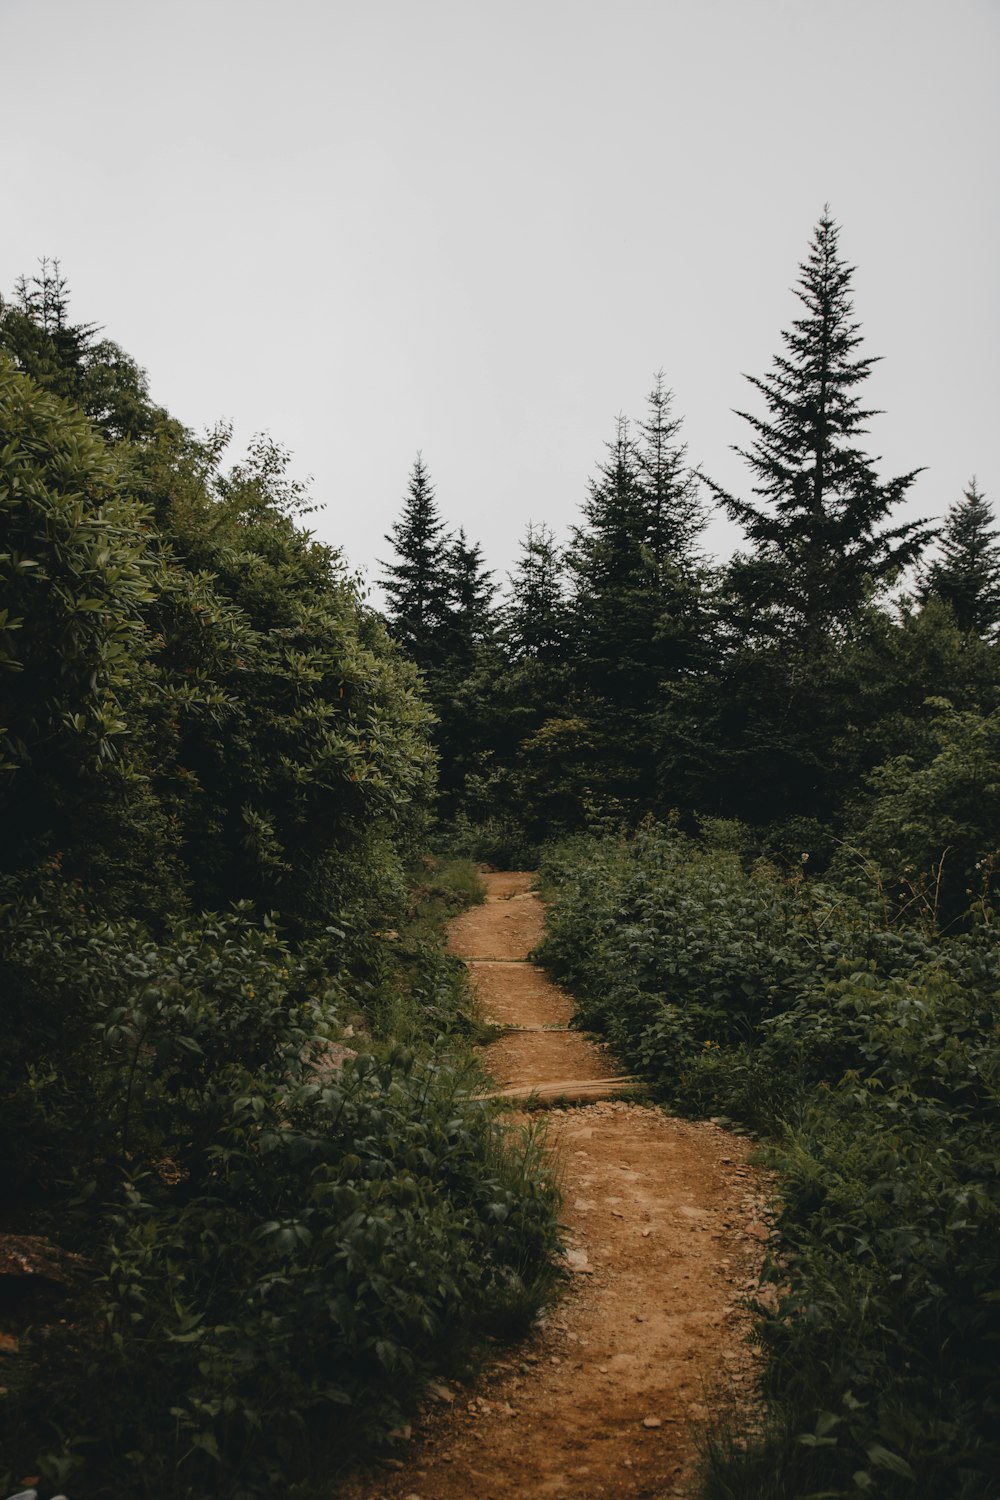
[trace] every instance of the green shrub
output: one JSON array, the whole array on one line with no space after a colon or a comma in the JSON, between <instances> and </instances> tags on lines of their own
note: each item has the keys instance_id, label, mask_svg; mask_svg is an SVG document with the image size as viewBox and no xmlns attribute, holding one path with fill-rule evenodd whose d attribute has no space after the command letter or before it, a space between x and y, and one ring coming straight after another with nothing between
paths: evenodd
<instances>
[{"instance_id":1,"label":"green shrub","mask_svg":"<svg viewBox=\"0 0 1000 1500\"><path fill-rule=\"evenodd\" d=\"M939 711L926 731L934 748L924 765L905 755L882 764L868 779L870 795L856 835L857 842L875 863L897 906L929 920L955 922L968 908L972 899L996 890L996 863L1000 848L1000 713L953 712L943 700L938 700Z\"/></svg>"},{"instance_id":2,"label":"green shrub","mask_svg":"<svg viewBox=\"0 0 1000 1500\"><path fill-rule=\"evenodd\" d=\"M383 1436L428 1370L464 1337L531 1319L551 1287L555 1197L534 1138L509 1134L474 1092L478 1074L452 1048L418 1054L394 1044L331 1053L346 995L246 913L184 924L166 944L145 940L133 926L71 931L55 942L51 914L21 914L5 971L23 1006L18 1059L5 1058L4 1123L19 1174L56 1158L73 1181L40 1211L58 1214L59 1241L84 1252L98 1272L102 1307L86 1326L26 1347L39 1366L17 1405L0 1404L9 1461L99 1496L121 1493L185 1497L267 1494L304 1476L350 1442ZM41 1078L31 1064L43 1037L28 1021L43 989L62 1010L67 1040ZM10 1185L24 1200L29 1181Z\"/></svg>"},{"instance_id":3,"label":"green shrub","mask_svg":"<svg viewBox=\"0 0 1000 1500\"><path fill-rule=\"evenodd\" d=\"M879 884L820 882L758 862L747 869L729 849L695 844L674 831L649 825L631 840L576 841L555 852L544 873L554 891L542 956L582 999L582 1023L603 1030L627 1065L643 1071L663 1098L692 1113L726 1115L766 1132L781 1180L780 1243L769 1270L782 1292L778 1312L761 1320L770 1356L766 1377L769 1420L756 1434L723 1433L707 1443L705 1497L790 1500L809 1495L988 1500L1000 1461L1000 1381L997 1374L1000 1177L995 1145L1000 1116L1000 971L992 910L980 901L960 936L942 938L929 922L897 922Z\"/></svg>"},{"instance_id":4,"label":"green shrub","mask_svg":"<svg viewBox=\"0 0 1000 1500\"><path fill-rule=\"evenodd\" d=\"M408 875L428 825L434 765L419 682L332 553L295 525L300 493L284 477L286 456L267 442L227 475L219 470L225 435L200 442L150 407L140 440L108 451L81 417L0 361L1 682L0 1015L0 1193L6 1222L84 1256L94 1292L74 1300L69 1317L24 1330L18 1378L0 1399L0 1486L34 1470L76 1495L200 1498L328 1493L331 1468L355 1444L385 1434L426 1373L472 1339L530 1319L552 1292L557 1200L537 1138L505 1129L478 1091L463 970L440 946L442 920L479 892L470 866L453 864L414 902Z\"/></svg>"}]
</instances>

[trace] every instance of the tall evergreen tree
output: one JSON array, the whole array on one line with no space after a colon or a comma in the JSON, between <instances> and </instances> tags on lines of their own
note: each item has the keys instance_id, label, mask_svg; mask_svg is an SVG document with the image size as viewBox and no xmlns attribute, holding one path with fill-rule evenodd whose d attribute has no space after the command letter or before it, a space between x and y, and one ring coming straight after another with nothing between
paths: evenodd
<instances>
[{"instance_id":1,"label":"tall evergreen tree","mask_svg":"<svg viewBox=\"0 0 1000 1500\"><path fill-rule=\"evenodd\" d=\"M963 495L948 511L940 539L941 556L933 561L922 579L919 591L922 600L935 595L950 605L961 632L985 637L993 634L1000 623L1000 535L992 509L973 477Z\"/></svg>"},{"instance_id":2,"label":"tall evergreen tree","mask_svg":"<svg viewBox=\"0 0 1000 1500\"><path fill-rule=\"evenodd\" d=\"M492 575L485 565L481 546L477 543L470 543L463 527L458 532L447 541L444 552L444 571L446 622L446 638L444 647L448 669L453 676L461 676L471 670L478 649L492 641L496 631L492 608L495 594Z\"/></svg>"},{"instance_id":3,"label":"tall evergreen tree","mask_svg":"<svg viewBox=\"0 0 1000 1500\"><path fill-rule=\"evenodd\" d=\"M764 399L765 416L739 412L755 434L749 448L737 448L753 474L755 501L734 497L712 481L706 481L729 515L744 527L753 551L736 559L730 576L738 599L752 612L762 633L808 646L832 632L848 631L867 598L893 581L918 555L932 532L916 521L886 528L884 521L904 497L919 469L881 483L860 444L874 411L864 408L859 392L877 360L857 353L862 340L850 297L853 269L839 257L838 227L826 209L820 219L795 291L805 311L782 335L784 348L764 377L746 377Z\"/></svg>"},{"instance_id":4,"label":"tall evergreen tree","mask_svg":"<svg viewBox=\"0 0 1000 1500\"><path fill-rule=\"evenodd\" d=\"M584 506L585 525L574 530L568 560L573 586L573 647L586 682L597 695L627 711L644 712L651 706L660 682L683 671L690 640L683 621L688 616L698 566L692 545L703 523L695 482L686 466L684 448L676 440L680 423L670 416L670 397L659 375L649 398L649 414L635 441L627 418L619 416L607 460L599 469Z\"/></svg>"},{"instance_id":5,"label":"tall evergreen tree","mask_svg":"<svg viewBox=\"0 0 1000 1500\"><path fill-rule=\"evenodd\" d=\"M563 567L552 529L544 523L537 526L529 522L514 571L508 575L509 595L505 613L505 634L509 652L515 661L532 660L553 664L562 661L566 648L566 607L563 579Z\"/></svg>"},{"instance_id":6,"label":"tall evergreen tree","mask_svg":"<svg viewBox=\"0 0 1000 1500\"><path fill-rule=\"evenodd\" d=\"M438 752L441 807L447 816L456 813L466 779L482 760L486 735L484 705L496 667L495 626L491 610L495 591L479 545L469 541L463 529L449 536L438 511L434 489L420 453L411 473L402 515L387 537L396 551L396 561L384 565L383 584L389 605L388 615L391 632L423 672L425 690L436 720L434 739Z\"/></svg>"},{"instance_id":7,"label":"tall evergreen tree","mask_svg":"<svg viewBox=\"0 0 1000 1500\"><path fill-rule=\"evenodd\" d=\"M647 513L647 542L657 565L667 560L683 566L692 561L693 549L706 521L696 478L686 464L686 447L678 442L681 420L673 416L671 410L673 394L665 385L663 370L657 372L654 385L647 398L647 417L638 424L639 440L636 445L637 477Z\"/></svg>"},{"instance_id":8,"label":"tall evergreen tree","mask_svg":"<svg viewBox=\"0 0 1000 1500\"><path fill-rule=\"evenodd\" d=\"M670 395L659 375L649 398L649 413L634 439L628 419L619 417L606 460L591 483L582 526L574 530L568 560L573 591L571 605L571 650L576 667L578 691L597 746L605 789L631 805L652 806L663 757L664 730L660 711L676 683L694 668L702 632L702 578L693 544L703 522L695 483L686 465L684 449L677 440L679 424L670 414Z\"/></svg>"},{"instance_id":9,"label":"tall evergreen tree","mask_svg":"<svg viewBox=\"0 0 1000 1500\"><path fill-rule=\"evenodd\" d=\"M481 772L489 740L490 703L498 664L495 621L492 608L495 591L491 573L486 569L480 545L469 541L463 528L445 542L443 559L444 597L444 622L436 644L436 660L426 675L429 697L438 721L435 733L439 754L439 780L442 810L447 816L457 812L469 776Z\"/></svg>"},{"instance_id":10,"label":"tall evergreen tree","mask_svg":"<svg viewBox=\"0 0 1000 1500\"><path fill-rule=\"evenodd\" d=\"M639 478L639 465L628 418L619 414L613 439L607 443L608 459L600 465L583 506L584 525L574 528L567 560L572 586L572 650L591 689L604 699L633 702L639 686L629 648L638 645L644 657L650 640L646 621L636 632L636 598L647 595L653 564L647 545L648 519Z\"/></svg>"},{"instance_id":11,"label":"tall evergreen tree","mask_svg":"<svg viewBox=\"0 0 1000 1500\"><path fill-rule=\"evenodd\" d=\"M444 524L439 515L433 486L422 456L419 452L412 468L402 514L385 538L395 549L396 561L382 564L384 571L382 582L389 604L388 615L391 632L421 668L429 670L437 666L441 652L441 636L446 624L448 585L446 562L447 546Z\"/></svg>"},{"instance_id":12,"label":"tall evergreen tree","mask_svg":"<svg viewBox=\"0 0 1000 1500\"><path fill-rule=\"evenodd\" d=\"M826 209L818 223L795 290L804 311L782 335L784 347L767 374L749 381L764 400L765 414L738 413L752 428L752 442L740 451L753 476L753 499L737 499L712 481L707 482L730 516L744 527L751 547L732 561L727 573L722 612L727 651L690 704L704 736L701 769L694 767L694 796L703 809L783 827L799 847L817 849L826 833L809 833L804 819L816 819L827 828L866 765L868 737L859 716L868 684L859 682L855 669L874 655L854 648L882 628L873 607L902 570L916 559L933 530L921 523L889 524L890 514L905 496L919 469L881 483L861 444L873 411L864 406L861 392L876 360L860 354L861 336L850 299L853 270L839 255L837 226Z\"/></svg>"}]
</instances>

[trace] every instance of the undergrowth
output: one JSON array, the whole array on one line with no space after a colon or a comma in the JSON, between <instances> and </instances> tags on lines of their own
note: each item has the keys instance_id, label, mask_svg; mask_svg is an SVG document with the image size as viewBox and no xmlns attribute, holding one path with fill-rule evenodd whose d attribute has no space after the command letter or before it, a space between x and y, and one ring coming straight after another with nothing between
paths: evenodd
<instances>
[{"instance_id":1,"label":"undergrowth","mask_svg":"<svg viewBox=\"0 0 1000 1500\"><path fill-rule=\"evenodd\" d=\"M790 870L760 860L747 867L738 855L651 824L631 839L578 840L554 852L544 872L551 903L541 957L579 999L579 1024L605 1034L626 1066L643 1073L662 1102L687 1113L721 1115L760 1133L781 1179L780 1243L764 1272L779 1288L778 1310L761 1318L758 1334L769 1352L764 1385L767 1419L758 1434L721 1428L707 1439L704 1500L794 1500L875 1495L892 1500L988 1500L1000 1469L1000 1385L996 1355L1000 1326L1000 1174L996 1152L1000 1063L996 915L978 902L961 930L942 936L922 906L916 922L887 905L884 890L855 879L811 880L804 860Z\"/></svg>"},{"instance_id":2,"label":"undergrowth","mask_svg":"<svg viewBox=\"0 0 1000 1500\"><path fill-rule=\"evenodd\" d=\"M85 1257L91 1287L66 1322L23 1328L19 1389L0 1403L0 1482L14 1487L31 1472L82 1500L136 1495L184 1500L329 1493L330 1478L361 1446L381 1441L403 1420L431 1371L458 1366L482 1339L523 1329L553 1294L556 1196L536 1130L512 1131L478 1094L463 971L439 942L444 919L477 893L475 871L459 866L421 870L415 895L359 961L337 926L298 950L244 913L188 920L157 940L133 923L95 924L81 911L23 907L9 923L3 976L15 1009L22 1067L8 1057L3 1110L6 1206L17 1205L17 1221Z\"/></svg>"}]
</instances>

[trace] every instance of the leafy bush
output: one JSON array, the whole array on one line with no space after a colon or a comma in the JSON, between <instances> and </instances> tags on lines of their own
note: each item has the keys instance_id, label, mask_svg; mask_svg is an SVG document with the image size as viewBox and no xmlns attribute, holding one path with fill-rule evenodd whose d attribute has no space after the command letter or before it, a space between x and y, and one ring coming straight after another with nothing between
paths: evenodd
<instances>
[{"instance_id":1,"label":"leafy bush","mask_svg":"<svg viewBox=\"0 0 1000 1500\"><path fill-rule=\"evenodd\" d=\"M33 1470L81 1495L215 1497L328 1492L330 1467L355 1443L385 1434L425 1373L469 1339L533 1316L552 1290L556 1195L536 1138L505 1130L477 1091L462 966L441 951L440 922L478 890L468 865L441 874L432 920L415 910L408 873L429 821L434 762L418 680L333 554L296 525L301 496L285 479L285 456L267 442L227 475L219 469L224 435L201 442L149 407L140 440L107 450L82 417L0 362L0 573L7 612L0 620L0 676L5 684L0 779L0 1000L6 1045L0 1050L0 1194L4 1223L84 1256L96 1292L59 1319L26 1328L16 1392L0 1395L1 1485Z\"/></svg>"},{"instance_id":2,"label":"leafy bush","mask_svg":"<svg viewBox=\"0 0 1000 1500\"><path fill-rule=\"evenodd\" d=\"M147 648L141 613L153 596L155 565L144 509L119 492L113 462L84 419L56 398L43 394L0 354L0 684L3 690L0 729L0 804L4 825L0 872L20 870L48 850L64 850L86 822L85 805L103 773L109 773L129 728L124 702L138 689Z\"/></svg>"},{"instance_id":3,"label":"leafy bush","mask_svg":"<svg viewBox=\"0 0 1000 1500\"><path fill-rule=\"evenodd\" d=\"M996 887L995 864L1000 850L1000 713L951 712L942 700L930 730L934 749L922 766L906 755L881 765L869 778L871 796L855 838L875 862L885 883L901 907L915 906L933 920L956 921L968 907L973 896L990 894Z\"/></svg>"},{"instance_id":4,"label":"leafy bush","mask_svg":"<svg viewBox=\"0 0 1000 1500\"><path fill-rule=\"evenodd\" d=\"M781 1179L780 1246L769 1271L781 1289L780 1306L760 1330L772 1356L765 1381L770 1415L762 1433L711 1442L705 1494L712 1497L931 1496L944 1500L987 1500L999 1461L1000 1389L994 1356L1000 1332L996 1287L1000 1261L1000 1175L994 1147L1000 1116L1000 971L991 909L981 902L961 935L942 939L926 921L910 926L895 921L881 889L814 881L759 861L745 870L737 855L650 824L631 840L577 841L554 853L545 875L555 888L541 955L582 998L582 1023L604 1031L625 1061L643 1071L663 1098L693 1113L725 1114L766 1131Z\"/></svg>"},{"instance_id":5,"label":"leafy bush","mask_svg":"<svg viewBox=\"0 0 1000 1500\"><path fill-rule=\"evenodd\" d=\"M478 1075L453 1047L420 1054L389 1043L354 1053L339 1040L346 994L246 913L185 923L166 944L144 940L134 927L79 928L53 944L51 914L22 913L7 953L6 979L20 1001L17 1058L5 1057L4 1124L16 1176L5 1189L24 1203L38 1168L56 1158L72 1181L66 1199L47 1206L62 1243L83 1251L101 1273L101 1313L66 1338L45 1338L35 1379L16 1411L0 1409L10 1457L96 1495L128 1493L185 1497L263 1493L304 1473L346 1440L385 1434L420 1377L462 1336L531 1317L551 1285L555 1198L533 1138L513 1138L474 1094ZM86 1041L49 1051L43 1076L32 1070L53 1005L62 1009L69 1035Z\"/></svg>"}]
</instances>

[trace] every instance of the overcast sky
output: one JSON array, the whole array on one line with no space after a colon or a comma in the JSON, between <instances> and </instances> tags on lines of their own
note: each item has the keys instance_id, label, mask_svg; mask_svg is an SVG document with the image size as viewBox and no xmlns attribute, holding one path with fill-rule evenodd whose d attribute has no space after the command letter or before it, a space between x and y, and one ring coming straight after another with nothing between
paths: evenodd
<instances>
[{"instance_id":1,"label":"overcast sky","mask_svg":"<svg viewBox=\"0 0 1000 1500\"><path fill-rule=\"evenodd\" d=\"M790 290L824 202L841 225L841 250L856 267L855 306L869 354L883 355L867 391L878 408L869 445L886 476L926 464L908 513L941 515L974 472L992 501L1000 500L998 413L1000 0L465 0L1 0L0 285L5 291L43 255L61 257L77 321L97 321L149 371L153 396L194 429L232 420L237 452L260 429L287 445L325 510L310 523L356 566L375 573L417 449L422 450L445 519L479 541L498 572L510 565L528 518L568 531L619 411L639 416L657 368L673 389L691 461L733 489L747 490L745 469L729 448L747 436L731 410L755 400L741 373L763 374L798 306ZM711 527L709 547L727 552L734 534L721 520Z\"/></svg>"}]
</instances>

